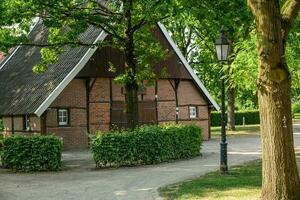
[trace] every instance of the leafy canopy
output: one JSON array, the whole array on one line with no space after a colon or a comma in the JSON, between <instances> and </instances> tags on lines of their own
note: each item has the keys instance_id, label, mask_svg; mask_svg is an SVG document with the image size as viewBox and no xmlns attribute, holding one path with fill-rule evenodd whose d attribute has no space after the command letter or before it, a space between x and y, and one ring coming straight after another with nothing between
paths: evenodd
<instances>
[{"instance_id":1,"label":"leafy canopy","mask_svg":"<svg viewBox=\"0 0 300 200\"><path fill-rule=\"evenodd\" d=\"M59 55L63 53L65 45L78 46L100 47L109 46L118 49L126 55L126 45L132 42L134 61L138 67L135 69L127 63L127 72L123 74L117 79L125 82L129 80L128 74L132 74L132 70L136 71L135 78L137 82L146 79L151 79L155 77L152 67L155 63L165 57L167 53L153 36L153 30L156 26L158 22L174 14L180 7L177 0L119 0L121 1L104 0L100 1L96 0L49 0L45 1L39 0L5 0L0 3L0 8L10 20L9 24L19 24L18 28L26 31L21 39L24 45L34 45L44 47L41 51L42 57L42 62L35 66L33 70L38 73L46 71L50 65L58 61ZM49 30L48 41L44 44L33 44L25 40L24 36L28 31L29 27L28 23L37 17L42 20L44 24ZM110 36L111 40L101 41L94 43L85 43L78 38L90 26L104 30ZM3 46L13 46L17 42L12 40L1 39L1 35L10 35L0 31L0 40L9 42ZM111 70L119 66L112 66Z\"/></svg>"}]
</instances>

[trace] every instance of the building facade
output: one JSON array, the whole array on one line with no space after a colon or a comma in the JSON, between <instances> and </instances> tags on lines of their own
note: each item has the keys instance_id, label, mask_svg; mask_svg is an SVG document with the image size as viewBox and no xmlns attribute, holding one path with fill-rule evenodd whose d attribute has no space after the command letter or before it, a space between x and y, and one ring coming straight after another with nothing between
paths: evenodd
<instances>
[{"instance_id":1,"label":"building facade","mask_svg":"<svg viewBox=\"0 0 300 200\"><path fill-rule=\"evenodd\" d=\"M6 96L0 97L0 114L3 119L5 135L16 134L54 134L63 138L65 149L84 149L88 147L89 135L99 131L105 132L111 129L126 127L125 98L126 93L122 85L117 84L113 79L124 70L125 57L118 50L107 47L100 49L70 49L61 57L56 65L50 66L48 72L41 75L33 74L31 70L35 63L40 61L39 48L35 47L26 47L20 46L7 58L3 61L0 67L0 78L7 78L8 89L1 83ZM169 78L159 79L152 84L143 83L144 87L139 94L139 115L141 124L182 123L194 123L202 128L204 139L208 140L210 136L210 111L219 107L185 60L162 24L158 24L158 28L154 33L164 48L169 49L170 55L166 59L158 63L154 70L159 73L163 66L167 68ZM87 40L95 41L109 39L102 31L92 29L87 30L88 34L81 36ZM34 29L31 37L36 38L41 32L42 24L38 24ZM119 67L116 73L109 72L109 62ZM20 65L18 61L21 57L24 64ZM19 81L10 83L10 79L17 81L19 72Z\"/></svg>"}]
</instances>

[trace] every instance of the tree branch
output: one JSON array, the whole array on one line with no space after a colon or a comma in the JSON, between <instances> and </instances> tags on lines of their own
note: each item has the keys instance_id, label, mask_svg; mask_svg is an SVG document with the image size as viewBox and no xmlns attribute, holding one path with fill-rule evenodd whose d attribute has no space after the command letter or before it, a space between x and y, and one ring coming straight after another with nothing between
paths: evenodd
<instances>
[{"instance_id":1,"label":"tree branch","mask_svg":"<svg viewBox=\"0 0 300 200\"><path fill-rule=\"evenodd\" d=\"M287 0L284 5L283 5L281 10L282 16L282 25L283 39L286 41L289 32L292 26L300 11L300 0Z\"/></svg>"},{"instance_id":2,"label":"tree branch","mask_svg":"<svg viewBox=\"0 0 300 200\"><path fill-rule=\"evenodd\" d=\"M250 9L255 19L257 20L259 14L257 12L258 9L257 8L258 4L257 6L258 3L257 0L248 0L248 6Z\"/></svg>"}]
</instances>

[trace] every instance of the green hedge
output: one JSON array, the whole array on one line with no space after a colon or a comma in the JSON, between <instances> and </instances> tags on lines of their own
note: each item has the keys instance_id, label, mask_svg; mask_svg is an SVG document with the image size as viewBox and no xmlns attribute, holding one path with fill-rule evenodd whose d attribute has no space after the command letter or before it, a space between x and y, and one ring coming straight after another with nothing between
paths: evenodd
<instances>
[{"instance_id":1,"label":"green hedge","mask_svg":"<svg viewBox=\"0 0 300 200\"><path fill-rule=\"evenodd\" d=\"M300 104L298 101L297 103L293 103L292 106L292 110L293 114L300 113Z\"/></svg>"},{"instance_id":2,"label":"green hedge","mask_svg":"<svg viewBox=\"0 0 300 200\"><path fill-rule=\"evenodd\" d=\"M0 131L3 131L4 129L2 118L0 118Z\"/></svg>"},{"instance_id":3,"label":"green hedge","mask_svg":"<svg viewBox=\"0 0 300 200\"><path fill-rule=\"evenodd\" d=\"M0 117L0 153L1 153L2 148L3 144L3 136L2 131L4 130L3 123L2 119ZM1 155L0 155L0 159L1 159Z\"/></svg>"},{"instance_id":4,"label":"green hedge","mask_svg":"<svg viewBox=\"0 0 300 200\"><path fill-rule=\"evenodd\" d=\"M4 167L11 169L15 171L55 171L60 169L61 167L62 142L60 138L53 136L28 136L30 137L22 136L10 136L12 137L5 138L3 144L4 144L2 154L1 156Z\"/></svg>"},{"instance_id":5,"label":"green hedge","mask_svg":"<svg viewBox=\"0 0 300 200\"><path fill-rule=\"evenodd\" d=\"M245 124L248 125L259 124L260 122L259 111L257 110L253 110L255 111L237 111L235 114L235 124L238 125L243 125L243 117L245 117ZM221 126L221 113L219 112L212 112L211 115L211 125L214 126ZM226 116L226 123L227 121L227 114Z\"/></svg>"},{"instance_id":6,"label":"green hedge","mask_svg":"<svg viewBox=\"0 0 300 200\"><path fill-rule=\"evenodd\" d=\"M2 133L0 133L0 159L1 159L1 152L3 144L3 141L4 137ZM0 160L0 161L1 161L1 160Z\"/></svg>"},{"instance_id":7,"label":"green hedge","mask_svg":"<svg viewBox=\"0 0 300 200\"><path fill-rule=\"evenodd\" d=\"M144 126L133 131L114 132L103 134L97 134L92 140L91 148L96 165L96 167L114 167L125 166L142 165L155 164L179 159L190 158L199 155L202 142L202 132L200 128L195 125L164 125L162 126Z\"/></svg>"}]
</instances>

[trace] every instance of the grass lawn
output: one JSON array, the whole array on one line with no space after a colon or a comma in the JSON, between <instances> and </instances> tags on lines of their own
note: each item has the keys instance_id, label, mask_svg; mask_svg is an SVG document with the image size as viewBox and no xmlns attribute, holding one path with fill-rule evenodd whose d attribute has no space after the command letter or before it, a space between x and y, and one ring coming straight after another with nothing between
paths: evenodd
<instances>
[{"instance_id":1,"label":"grass lawn","mask_svg":"<svg viewBox=\"0 0 300 200\"><path fill-rule=\"evenodd\" d=\"M182 183L171 185L167 187L160 189L161 196L168 200L235 200L255 200L259 199L260 195L261 187L261 161L255 161L247 164L248 165L234 167L230 169L230 174L225 176L220 175L220 173L216 172L210 173L197 179L188 181ZM298 155L297 158L298 166L300 166L300 158Z\"/></svg>"},{"instance_id":2,"label":"grass lawn","mask_svg":"<svg viewBox=\"0 0 300 200\"><path fill-rule=\"evenodd\" d=\"M236 126L236 131L226 131L226 132L228 136L251 135L259 135L259 133L260 125L249 125L245 126ZM221 127L211 127L211 132L212 138L215 138L220 137L221 131Z\"/></svg>"}]
</instances>

